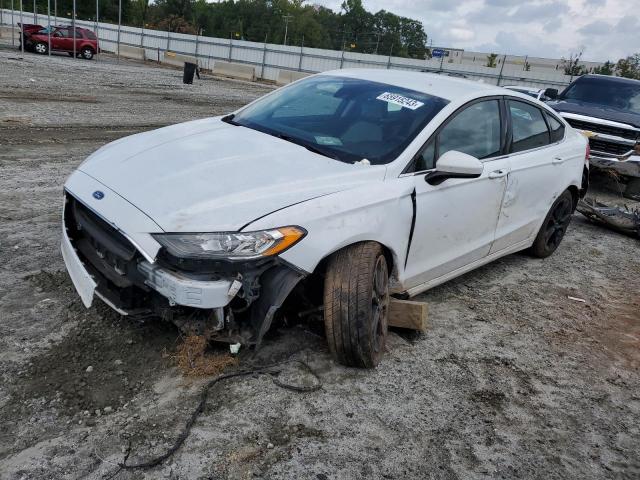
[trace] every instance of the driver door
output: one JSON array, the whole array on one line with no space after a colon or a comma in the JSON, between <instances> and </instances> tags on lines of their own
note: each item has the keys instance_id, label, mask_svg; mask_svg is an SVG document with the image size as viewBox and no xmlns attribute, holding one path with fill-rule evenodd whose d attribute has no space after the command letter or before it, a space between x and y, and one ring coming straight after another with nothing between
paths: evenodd
<instances>
[{"instance_id":1,"label":"driver door","mask_svg":"<svg viewBox=\"0 0 640 480\"><path fill-rule=\"evenodd\" d=\"M420 152L414 163L415 199L416 218L405 270L407 289L438 279L487 256L493 243L509 172L509 161L503 155L505 147L504 134L506 127L501 101L497 98L489 98L467 104L451 116L434 134ZM483 174L476 178L450 178L437 185L431 185L425 179L426 173L433 170L439 157L451 150L463 152L480 159L484 166Z\"/></svg>"}]
</instances>

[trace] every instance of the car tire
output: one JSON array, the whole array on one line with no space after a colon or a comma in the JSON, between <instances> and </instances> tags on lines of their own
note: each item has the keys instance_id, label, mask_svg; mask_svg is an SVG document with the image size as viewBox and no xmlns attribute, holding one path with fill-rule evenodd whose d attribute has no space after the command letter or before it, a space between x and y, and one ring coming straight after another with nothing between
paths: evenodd
<instances>
[{"instance_id":1,"label":"car tire","mask_svg":"<svg viewBox=\"0 0 640 480\"><path fill-rule=\"evenodd\" d=\"M86 47L82 49L80 53L81 57L86 60L90 60L93 58L94 54L94 50L88 47Z\"/></svg>"},{"instance_id":2,"label":"car tire","mask_svg":"<svg viewBox=\"0 0 640 480\"><path fill-rule=\"evenodd\" d=\"M545 218L541 227L529 251L532 256L539 258L545 258L553 254L560 244L570 223L574 208L573 196L570 191L566 190L556 199Z\"/></svg>"},{"instance_id":3,"label":"car tire","mask_svg":"<svg viewBox=\"0 0 640 480\"><path fill-rule=\"evenodd\" d=\"M36 53L40 54L45 55L48 53L48 48L47 44L42 42L39 42L34 45L33 49Z\"/></svg>"},{"instance_id":4,"label":"car tire","mask_svg":"<svg viewBox=\"0 0 640 480\"><path fill-rule=\"evenodd\" d=\"M379 363L385 350L388 326L389 298L389 275L387 261L381 245L375 242L363 242L351 246L337 252L330 258L326 271L324 289L324 316L326 337L332 356L340 363L347 366L363 368L374 368Z\"/></svg>"}]
</instances>

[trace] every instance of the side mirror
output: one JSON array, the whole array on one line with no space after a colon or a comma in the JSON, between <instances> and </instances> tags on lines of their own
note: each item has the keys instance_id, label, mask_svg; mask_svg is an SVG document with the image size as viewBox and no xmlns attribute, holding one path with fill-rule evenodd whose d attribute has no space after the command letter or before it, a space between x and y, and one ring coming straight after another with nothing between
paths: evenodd
<instances>
[{"instance_id":1,"label":"side mirror","mask_svg":"<svg viewBox=\"0 0 640 480\"><path fill-rule=\"evenodd\" d=\"M557 99L558 95L558 90L554 88L548 88L544 90L544 95L550 99L554 100Z\"/></svg>"},{"instance_id":2,"label":"side mirror","mask_svg":"<svg viewBox=\"0 0 640 480\"><path fill-rule=\"evenodd\" d=\"M445 153L437 160L435 170L429 173L425 177L425 181L431 185L438 185L450 178L479 178L484 169L484 165L477 158L459 151L452 150Z\"/></svg>"}]
</instances>

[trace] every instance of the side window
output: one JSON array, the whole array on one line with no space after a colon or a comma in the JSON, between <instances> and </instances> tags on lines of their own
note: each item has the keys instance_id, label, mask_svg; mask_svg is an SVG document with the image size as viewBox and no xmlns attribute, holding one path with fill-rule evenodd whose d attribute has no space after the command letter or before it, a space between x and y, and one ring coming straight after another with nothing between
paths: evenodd
<instances>
[{"instance_id":1,"label":"side window","mask_svg":"<svg viewBox=\"0 0 640 480\"><path fill-rule=\"evenodd\" d=\"M546 119L547 117L548 124L550 128L550 139L551 143L557 142L563 139L565 130L564 125L560 122L554 117L546 113L545 114Z\"/></svg>"},{"instance_id":2,"label":"side window","mask_svg":"<svg viewBox=\"0 0 640 480\"><path fill-rule=\"evenodd\" d=\"M476 103L468 107L456 115L438 134L438 157L451 150L455 150L483 159L498 155L500 153L501 137L500 114L499 104L497 100L489 100Z\"/></svg>"},{"instance_id":3,"label":"side window","mask_svg":"<svg viewBox=\"0 0 640 480\"><path fill-rule=\"evenodd\" d=\"M513 135L512 152L519 152L544 146L550 144L550 138L548 129L541 110L534 106L527 103L512 100L508 100L508 104L511 116L512 127Z\"/></svg>"}]
</instances>

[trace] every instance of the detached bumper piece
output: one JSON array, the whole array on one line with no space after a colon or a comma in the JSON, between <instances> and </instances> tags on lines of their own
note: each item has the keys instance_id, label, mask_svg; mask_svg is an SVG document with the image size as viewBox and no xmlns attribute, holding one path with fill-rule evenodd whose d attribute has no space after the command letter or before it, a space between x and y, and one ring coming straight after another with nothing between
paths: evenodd
<instances>
[{"instance_id":1,"label":"detached bumper piece","mask_svg":"<svg viewBox=\"0 0 640 480\"><path fill-rule=\"evenodd\" d=\"M264 335L271 325L275 313L295 286L305 275L274 257L251 262L184 262L161 252L156 263L148 262L124 235L70 194L66 194L64 215L63 254L74 283L86 307L90 306L94 294L121 314L156 316L173 322L186 332L207 335L211 338L236 343L259 345Z\"/></svg>"},{"instance_id":2,"label":"detached bumper piece","mask_svg":"<svg viewBox=\"0 0 640 480\"><path fill-rule=\"evenodd\" d=\"M640 238L640 210L637 209L633 211L626 210L619 207L611 207L593 200L581 200L578 205L577 210L593 222L622 233Z\"/></svg>"}]
</instances>

